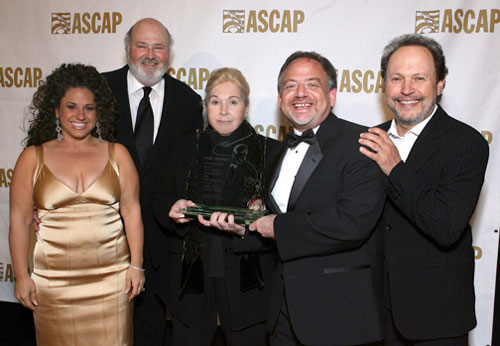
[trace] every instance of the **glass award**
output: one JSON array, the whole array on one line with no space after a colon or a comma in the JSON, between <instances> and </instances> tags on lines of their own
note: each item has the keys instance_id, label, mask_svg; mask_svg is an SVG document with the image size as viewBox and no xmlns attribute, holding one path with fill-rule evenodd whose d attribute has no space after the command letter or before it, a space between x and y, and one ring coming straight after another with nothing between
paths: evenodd
<instances>
[{"instance_id":1,"label":"glass award","mask_svg":"<svg viewBox=\"0 0 500 346\"><path fill-rule=\"evenodd\" d=\"M270 213L266 210L256 210L245 208L230 207L216 206L211 206L203 204L197 204L196 206L184 208L178 211L182 213L188 218L195 218L199 215L201 215L207 219L215 212L220 212L230 214L234 216L234 221L236 224L249 225L256 220L261 217Z\"/></svg>"},{"instance_id":2,"label":"glass award","mask_svg":"<svg viewBox=\"0 0 500 346\"><path fill-rule=\"evenodd\" d=\"M267 145L267 139L261 140L255 133L250 124L246 123L230 136L224 137L220 136L219 142L208 136L197 136L196 147L196 158L188 178L187 191L196 205L179 210L188 218L195 218L201 214L206 220L215 212L221 212L233 215L237 224L248 225L259 218L268 214L262 202L258 207L251 202L249 207L234 207L230 205L240 206L247 205L249 201L261 200L261 196L264 183L265 161Z\"/></svg>"}]
</instances>

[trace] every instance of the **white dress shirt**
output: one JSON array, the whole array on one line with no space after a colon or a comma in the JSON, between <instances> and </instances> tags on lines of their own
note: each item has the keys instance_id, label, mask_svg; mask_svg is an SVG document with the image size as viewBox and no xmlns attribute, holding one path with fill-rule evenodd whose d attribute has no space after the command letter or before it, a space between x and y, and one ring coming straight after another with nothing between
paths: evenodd
<instances>
[{"instance_id":1,"label":"white dress shirt","mask_svg":"<svg viewBox=\"0 0 500 346\"><path fill-rule=\"evenodd\" d=\"M434 110L431 115L421 122L416 125L411 129L403 136L399 136L397 131L395 119L392 120L391 126L387 133L388 133L390 139L394 143L398 150L400 156L403 162L407 162L406 161L409 155L413 146L421 133L427 124L435 113L437 109L437 104Z\"/></svg>"},{"instance_id":2,"label":"white dress shirt","mask_svg":"<svg viewBox=\"0 0 500 346\"><path fill-rule=\"evenodd\" d=\"M271 193L283 213L287 213L287 208L291 191L296 176L304 158L306 153L310 146L311 145L302 141L296 148L288 148L282 163L280 173ZM298 135L303 133L295 129L294 128L294 133ZM312 130L316 134L320 126L318 126Z\"/></svg>"},{"instance_id":3,"label":"white dress shirt","mask_svg":"<svg viewBox=\"0 0 500 346\"><path fill-rule=\"evenodd\" d=\"M154 118L154 126L153 141L155 141L161 120L165 89L165 82L163 77L159 82L152 86L152 90L149 97L153 112ZM143 98L144 92L142 88L144 87L129 70L127 77L127 85L132 122L133 128L135 129L138 108L141 100Z\"/></svg>"}]
</instances>

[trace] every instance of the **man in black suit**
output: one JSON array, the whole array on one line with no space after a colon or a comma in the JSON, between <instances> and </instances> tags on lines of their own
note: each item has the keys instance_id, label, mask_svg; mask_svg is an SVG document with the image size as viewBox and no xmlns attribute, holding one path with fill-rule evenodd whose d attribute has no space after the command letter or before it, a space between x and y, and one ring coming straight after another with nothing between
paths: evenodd
<instances>
[{"instance_id":1,"label":"man in black suit","mask_svg":"<svg viewBox=\"0 0 500 346\"><path fill-rule=\"evenodd\" d=\"M140 198L145 234L144 257L144 267L147 279L144 293L135 299L134 330L135 346L163 345L165 341L167 294L167 249L168 239L165 231L153 217L151 202L156 188L162 184L160 171L173 149L173 145L177 139L202 127L201 98L188 86L166 74L170 55L171 36L167 29L155 19L145 18L134 24L126 35L125 42L128 64L120 69L104 74L117 100L120 115L117 124L117 133L118 141L127 147L133 159L140 176Z\"/></svg>"},{"instance_id":2,"label":"man in black suit","mask_svg":"<svg viewBox=\"0 0 500 346\"><path fill-rule=\"evenodd\" d=\"M377 163L388 178L386 188L388 196L379 226L385 234L386 283L385 288L386 332L385 345L451 346L468 344L468 333L476 324L474 305L474 259L469 221L475 208L483 182L488 156L488 145L479 133L467 125L452 118L437 104L444 88L447 71L442 47L435 40L419 35L404 35L395 39L385 47L381 66L386 85L386 103L394 115L394 119L361 135L360 144L370 147L371 151L361 147L360 151Z\"/></svg>"},{"instance_id":3,"label":"man in black suit","mask_svg":"<svg viewBox=\"0 0 500 346\"><path fill-rule=\"evenodd\" d=\"M336 72L329 60L314 52L295 52L286 61L280 71L278 85L278 100L281 110L294 126L294 134L279 160L270 184L267 200L274 214L262 217L250 225L250 230L259 232L265 237L275 239L279 256L279 262L273 285L268 323L272 345L353 345L374 342L382 339L383 277L382 240L380 234L373 231L380 214L385 196L383 189L383 175L374 163L359 153L357 140L364 127L338 118L330 111L336 102L337 82Z\"/></svg>"}]
</instances>

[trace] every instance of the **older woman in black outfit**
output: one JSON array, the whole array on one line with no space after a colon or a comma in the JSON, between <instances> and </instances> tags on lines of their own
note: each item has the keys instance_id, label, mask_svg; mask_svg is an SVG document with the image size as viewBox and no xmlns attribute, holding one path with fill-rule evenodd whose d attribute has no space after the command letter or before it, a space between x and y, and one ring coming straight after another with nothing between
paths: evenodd
<instances>
[{"instance_id":1,"label":"older woman in black outfit","mask_svg":"<svg viewBox=\"0 0 500 346\"><path fill-rule=\"evenodd\" d=\"M198 221L188 218L178 210L199 203L215 206L248 207L261 194L267 162L271 162L281 146L276 141L259 136L246 120L249 107L249 85L239 70L231 68L222 68L212 72L206 87L205 105L209 124L206 130L183 140L176 148L175 163L166 173L164 191L158 197L155 207L157 217L173 234L170 249L169 282L171 295L169 299L173 322L173 333L174 345L211 345L219 322L223 330L227 345L268 345L268 336L265 328L270 282L275 268L276 260L273 243L257 234L249 234L242 237L243 228L234 224L232 214L227 221L218 215L217 226L231 232L225 232L210 226L210 222L198 215Z\"/></svg>"}]
</instances>

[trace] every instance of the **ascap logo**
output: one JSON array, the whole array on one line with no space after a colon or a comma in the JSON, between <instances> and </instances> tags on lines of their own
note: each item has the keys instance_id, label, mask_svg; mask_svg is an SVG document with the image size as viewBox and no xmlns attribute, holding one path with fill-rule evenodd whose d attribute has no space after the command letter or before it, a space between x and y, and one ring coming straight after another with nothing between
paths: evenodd
<instances>
[{"instance_id":1,"label":"ascap logo","mask_svg":"<svg viewBox=\"0 0 500 346\"><path fill-rule=\"evenodd\" d=\"M288 126L282 125L279 126L278 129L274 125L270 125L265 128L264 127L264 126L259 124L254 127L257 133L267 137L275 138L280 141L284 141L286 138L287 133L293 132L293 126L291 125Z\"/></svg>"},{"instance_id":2,"label":"ascap logo","mask_svg":"<svg viewBox=\"0 0 500 346\"><path fill-rule=\"evenodd\" d=\"M71 14L69 13L52 13L52 34L68 34L70 33L71 25L70 18L71 20Z\"/></svg>"},{"instance_id":3,"label":"ascap logo","mask_svg":"<svg viewBox=\"0 0 500 346\"><path fill-rule=\"evenodd\" d=\"M0 168L0 188L8 188L10 187L13 174L13 169L8 169Z\"/></svg>"},{"instance_id":4,"label":"ascap logo","mask_svg":"<svg viewBox=\"0 0 500 346\"><path fill-rule=\"evenodd\" d=\"M440 14L440 10L424 11L416 11L415 33L421 34L438 33L453 33L458 34L463 33L467 34L480 33L494 33L497 23L500 23L500 9L488 9L474 10L470 9L466 10L462 9L445 9L441 18Z\"/></svg>"},{"instance_id":5,"label":"ascap logo","mask_svg":"<svg viewBox=\"0 0 500 346\"><path fill-rule=\"evenodd\" d=\"M305 15L303 11L297 10L282 10L284 11L272 10L269 12L266 10L255 11L257 10L251 10L246 13L245 10L223 10L223 25L222 27L223 33L264 33L268 32L277 33L297 33L299 25L303 23L305 19Z\"/></svg>"},{"instance_id":6,"label":"ascap logo","mask_svg":"<svg viewBox=\"0 0 500 346\"><path fill-rule=\"evenodd\" d=\"M207 68L191 68L187 69L182 67L176 69L171 66L167 71L168 74L177 79L185 83L194 89L199 90L203 90L207 80L208 80L210 73Z\"/></svg>"},{"instance_id":7,"label":"ascap logo","mask_svg":"<svg viewBox=\"0 0 500 346\"><path fill-rule=\"evenodd\" d=\"M12 265L13 264L0 262L0 282L14 282L14 274Z\"/></svg>"},{"instance_id":8,"label":"ascap logo","mask_svg":"<svg viewBox=\"0 0 500 346\"><path fill-rule=\"evenodd\" d=\"M439 32L439 18L440 10L436 10L432 11L416 11L416 17L415 32L420 34L424 34L435 33Z\"/></svg>"},{"instance_id":9,"label":"ascap logo","mask_svg":"<svg viewBox=\"0 0 500 346\"><path fill-rule=\"evenodd\" d=\"M116 33L116 27L122 23L122 15L118 12L106 12L102 13L96 12L94 13L52 13L51 24L51 33L54 34L107 34Z\"/></svg>"},{"instance_id":10,"label":"ascap logo","mask_svg":"<svg viewBox=\"0 0 500 346\"><path fill-rule=\"evenodd\" d=\"M0 67L0 86L8 88L14 87L19 88L34 88L38 87L39 82L42 78L43 73L41 68L37 67Z\"/></svg>"},{"instance_id":11,"label":"ascap logo","mask_svg":"<svg viewBox=\"0 0 500 346\"><path fill-rule=\"evenodd\" d=\"M338 90L339 92L358 93L362 92L367 93L379 93L385 91L383 78L381 71L377 71L369 70L364 71L357 69L353 70L343 70L341 74L339 73L340 78L339 81Z\"/></svg>"},{"instance_id":12,"label":"ascap logo","mask_svg":"<svg viewBox=\"0 0 500 346\"><path fill-rule=\"evenodd\" d=\"M245 29L245 10L223 10L223 33L243 33Z\"/></svg>"}]
</instances>

